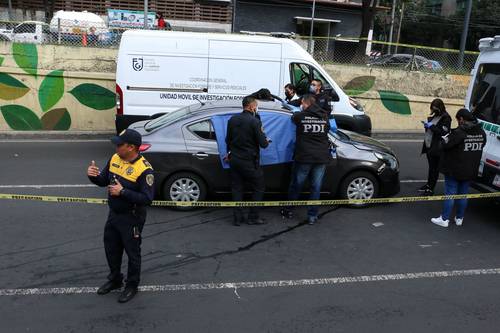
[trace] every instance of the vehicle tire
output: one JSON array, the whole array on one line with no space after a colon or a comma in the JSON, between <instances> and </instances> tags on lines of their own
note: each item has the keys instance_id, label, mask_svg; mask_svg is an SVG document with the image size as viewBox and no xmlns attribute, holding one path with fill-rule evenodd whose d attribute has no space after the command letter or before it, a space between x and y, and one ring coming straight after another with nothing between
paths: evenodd
<instances>
[{"instance_id":1,"label":"vehicle tire","mask_svg":"<svg viewBox=\"0 0 500 333\"><path fill-rule=\"evenodd\" d=\"M163 189L163 197L168 201L186 201L190 202L205 201L207 194L207 187L204 181L198 176L192 173L186 172L183 172L172 175L164 184ZM175 207L175 209L185 211L194 209L192 207Z\"/></svg>"},{"instance_id":2,"label":"vehicle tire","mask_svg":"<svg viewBox=\"0 0 500 333\"><path fill-rule=\"evenodd\" d=\"M343 181L340 187L340 195L342 199L372 199L377 197L379 192L379 183L376 177L369 172L365 171L357 171L348 175ZM349 206L359 208L367 206L366 204L357 204Z\"/></svg>"}]
</instances>

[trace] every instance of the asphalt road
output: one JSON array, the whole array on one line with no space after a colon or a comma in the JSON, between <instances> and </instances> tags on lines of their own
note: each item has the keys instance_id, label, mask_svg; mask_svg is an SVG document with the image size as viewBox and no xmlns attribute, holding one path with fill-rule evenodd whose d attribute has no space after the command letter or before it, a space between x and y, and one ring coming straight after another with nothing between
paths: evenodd
<instances>
[{"instance_id":1,"label":"asphalt road","mask_svg":"<svg viewBox=\"0 0 500 333\"><path fill-rule=\"evenodd\" d=\"M262 214L271 222L264 226L231 227L231 210L203 209L190 212L179 212L161 208L151 208L144 232L142 285L148 288L128 304L117 304L117 293L100 296L82 287L96 287L104 282L107 272L102 241L102 234L107 208L99 205L63 204L0 200L1 219L0 246L0 304L1 332L402 332L445 332L498 332L500 304L500 241L499 205L489 200L471 200L463 227L440 228L431 224L429 219L440 214L440 202L380 205L362 209L341 208L326 214L316 226L298 225L299 220L284 223L275 209L265 209ZM71 186L88 183L85 173L86 166L93 158L101 166L113 151L107 142L0 142L0 153L3 159L0 175L0 193L15 193L104 197L104 190L94 187ZM421 144L416 142L389 142L401 160L402 195L414 195L426 173L425 159L419 156ZM6 291L40 287L30 295L7 296ZM61 185L38 188L19 185ZM441 182L436 192L443 191Z\"/></svg>"}]
</instances>

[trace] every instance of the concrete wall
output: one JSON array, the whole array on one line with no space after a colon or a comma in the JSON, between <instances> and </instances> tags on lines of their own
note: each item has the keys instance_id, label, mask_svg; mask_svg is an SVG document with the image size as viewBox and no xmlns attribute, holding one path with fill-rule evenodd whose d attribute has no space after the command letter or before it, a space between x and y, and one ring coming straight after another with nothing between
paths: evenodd
<instances>
[{"instance_id":1,"label":"concrete wall","mask_svg":"<svg viewBox=\"0 0 500 333\"><path fill-rule=\"evenodd\" d=\"M11 43L0 42L0 131L13 130L109 130L113 128L115 111L114 104L116 50L75 47L65 47L49 45L37 46L30 44L18 44L18 47Z\"/></svg>"},{"instance_id":2,"label":"concrete wall","mask_svg":"<svg viewBox=\"0 0 500 333\"><path fill-rule=\"evenodd\" d=\"M117 50L49 45L37 46L32 45L14 49L14 44L0 41L0 132L16 129L53 130L112 130L114 126L114 99L116 60ZM429 112L429 103L436 97L443 98L452 114L462 106L469 80L468 76L448 75L367 68L359 66L325 65L325 68L340 86L344 88L363 105L372 119L374 130L421 130L420 120L424 120Z\"/></svg>"}]
</instances>

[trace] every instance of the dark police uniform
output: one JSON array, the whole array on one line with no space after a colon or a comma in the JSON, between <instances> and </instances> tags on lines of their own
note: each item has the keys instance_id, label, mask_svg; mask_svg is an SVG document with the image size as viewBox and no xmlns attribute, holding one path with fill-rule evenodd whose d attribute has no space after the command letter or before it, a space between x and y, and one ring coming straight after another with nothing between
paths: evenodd
<instances>
[{"instance_id":1,"label":"dark police uniform","mask_svg":"<svg viewBox=\"0 0 500 333\"><path fill-rule=\"evenodd\" d=\"M321 92L319 93L314 95L314 96L316 100L316 104L327 113L328 116L330 116L332 111L332 108L330 102L331 102L331 98L327 92Z\"/></svg>"},{"instance_id":2,"label":"dark police uniform","mask_svg":"<svg viewBox=\"0 0 500 333\"><path fill-rule=\"evenodd\" d=\"M124 249L128 257L128 271L126 285L132 287L137 287L140 281L141 259L141 235L146 218L146 206L150 205L153 199L154 191L154 181L153 170L150 164L141 154L134 160L130 162L124 161L115 153L98 177L89 177L90 181L99 186L103 187L112 184L116 178L124 187L119 196L108 195L109 214L104 231L104 242L106 255L110 271L108 280L121 284L123 277L121 273L122 256Z\"/></svg>"},{"instance_id":3,"label":"dark police uniform","mask_svg":"<svg viewBox=\"0 0 500 333\"><path fill-rule=\"evenodd\" d=\"M262 201L265 189L265 185L263 172L260 166L260 148L265 148L269 145L262 128L262 124L258 116L249 111L244 111L232 117L229 121L227 127L227 134L226 138L227 150L230 154L229 160L231 173L232 187L232 196L234 201L242 201L244 193L244 184L247 183L252 193L252 201ZM248 224L258 223L259 217L258 211L255 207L251 207L248 217ZM234 208L234 223L237 225L245 221L241 207Z\"/></svg>"}]
</instances>

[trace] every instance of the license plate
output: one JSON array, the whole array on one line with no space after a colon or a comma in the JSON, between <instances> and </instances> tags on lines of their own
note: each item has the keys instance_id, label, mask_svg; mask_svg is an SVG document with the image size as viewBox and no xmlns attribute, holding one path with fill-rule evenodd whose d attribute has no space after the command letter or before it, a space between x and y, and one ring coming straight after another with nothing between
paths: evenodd
<instances>
[{"instance_id":1,"label":"license plate","mask_svg":"<svg viewBox=\"0 0 500 333\"><path fill-rule=\"evenodd\" d=\"M500 187L500 175L496 175L493 181L493 185L497 187Z\"/></svg>"}]
</instances>

